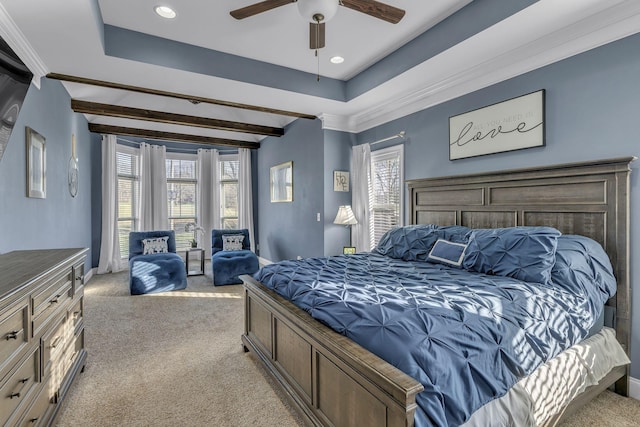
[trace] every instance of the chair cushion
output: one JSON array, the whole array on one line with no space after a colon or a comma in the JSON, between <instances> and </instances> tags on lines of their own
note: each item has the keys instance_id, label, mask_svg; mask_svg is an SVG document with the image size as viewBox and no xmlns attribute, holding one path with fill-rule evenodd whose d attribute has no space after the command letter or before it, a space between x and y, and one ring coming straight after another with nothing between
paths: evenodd
<instances>
[{"instance_id":1,"label":"chair cushion","mask_svg":"<svg viewBox=\"0 0 640 427\"><path fill-rule=\"evenodd\" d=\"M238 251L220 251L213 254L211 258L212 262L212 269L214 285L220 285L237 284L242 283L238 276L244 274L252 275L259 270L259 264L257 256L251 250L240 250Z\"/></svg>"},{"instance_id":2,"label":"chair cushion","mask_svg":"<svg viewBox=\"0 0 640 427\"><path fill-rule=\"evenodd\" d=\"M186 271L184 262L178 254L174 253L162 253L158 254L138 255L133 257L129 260L130 288L131 295L137 295L185 289L187 285Z\"/></svg>"}]
</instances>

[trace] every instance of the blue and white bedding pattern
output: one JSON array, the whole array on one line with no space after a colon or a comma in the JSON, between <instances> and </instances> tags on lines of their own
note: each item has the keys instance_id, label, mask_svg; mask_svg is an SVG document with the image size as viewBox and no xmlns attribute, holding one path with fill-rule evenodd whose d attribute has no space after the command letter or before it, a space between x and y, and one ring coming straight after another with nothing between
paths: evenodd
<instances>
[{"instance_id":1,"label":"blue and white bedding pattern","mask_svg":"<svg viewBox=\"0 0 640 427\"><path fill-rule=\"evenodd\" d=\"M483 253L491 261L491 271L480 273L472 270L478 256L459 268L428 262L429 251L436 241L443 238L477 247L473 231L462 227L411 226L390 231L406 236L384 236L376 251L351 255L285 261L265 266L253 277L339 333L343 334L422 383L425 390L417 395L416 426L457 426L463 423L481 406L503 395L519 380L553 357L585 337L607 299L615 293L616 283L606 254L596 242L580 236L561 236L557 230L540 227L519 227L505 230L495 254ZM550 266L546 258L547 274L540 274L540 266L533 267L534 277L549 277L544 283L524 281L512 275L523 276L519 268L504 268L499 261L514 262L503 254L536 250L535 245L547 247L555 261ZM514 273L510 275L496 275L495 270ZM486 239L488 233L475 233ZM394 240L386 249L384 243Z\"/></svg>"}]
</instances>

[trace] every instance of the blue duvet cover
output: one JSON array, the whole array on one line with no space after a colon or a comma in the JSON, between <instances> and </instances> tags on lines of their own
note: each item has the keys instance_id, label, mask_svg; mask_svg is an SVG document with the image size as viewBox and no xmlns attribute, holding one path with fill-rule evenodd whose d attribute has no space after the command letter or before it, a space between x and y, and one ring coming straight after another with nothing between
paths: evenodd
<instances>
[{"instance_id":1,"label":"blue duvet cover","mask_svg":"<svg viewBox=\"0 0 640 427\"><path fill-rule=\"evenodd\" d=\"M457 426L466 421L474 411L486 403L502 395L521 378L549 359L584 338L595 320L602 305L613 291L581 286L576 291L553 283L529 283L510 277L492 276L427 262L405 261L374 253L363 253L354 255L286 261L266 266L253 276L258 280L336 331L345 335L422 383L425 391L417 395L416 426ZM570 264L565 270L565 274L573 274Z\"/></svg>"}]
</instances>

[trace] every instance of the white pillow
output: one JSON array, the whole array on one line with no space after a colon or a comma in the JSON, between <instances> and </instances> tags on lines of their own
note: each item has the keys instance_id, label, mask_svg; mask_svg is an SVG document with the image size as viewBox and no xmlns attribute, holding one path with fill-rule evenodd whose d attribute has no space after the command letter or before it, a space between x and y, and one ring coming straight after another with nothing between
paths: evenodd
<instances>
[{"instance_id":1,"label":"white pillow","mask_svg":"<svg viewBox=\"0 0 640 427\"><path fill-rule=\"evenodd\" d=\"M143 254L147 254L166 253L168 252L168 243L167 243L169 236L162 236L162 237L142 239L143 247Z\"/></svg>"},{"instance_id":2,"label":"white pillow","mask_svg":"<svg viewBox=\"0 0 640 427\"><path fill-rule=\"evenodd\" d=\"M222 237L223 247L223 251L237 251L243 249L243 245L244 235L240 234L234 234L230 235L223 235Z\"/></svg>"}]
</instances>

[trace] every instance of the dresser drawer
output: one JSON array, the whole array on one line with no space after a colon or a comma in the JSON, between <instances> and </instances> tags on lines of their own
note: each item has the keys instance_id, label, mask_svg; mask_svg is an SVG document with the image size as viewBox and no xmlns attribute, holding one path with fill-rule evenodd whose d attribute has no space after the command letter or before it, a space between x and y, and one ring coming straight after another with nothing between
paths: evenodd
<instances>
[{"instance_id":1,"label":"dresser drawer","mask_svg":"<svg viewBox=\"0 0 640 427\"><path fill-rule=\"evenodd\" d=\"M50 318L62 307L68 305L71 300L72 292L71 269L69 273L57 279L49 286L32 296L33 318L33 336L38 335L45 326Z\"/></svg>"},{"instance_id":2,"label":"dresser drawer","mask_svg":"<svg viewBox=\"0 0 640 427\"><path fill-rule=\"evenodd\" d=\"M59 317L54 324L55 326L46 334L42 337L42 358L43 376L46 377L50 374L55 377L55 381L60 382L65 373L59 368L59 361L66 348L72 340L74 336L74 331L71 323L68 319L65 312L63 316Z\"/></svg>"},{"instance_id":3,"label":"dresser drawer","mask_svg":"<svg viewBox=\"0 0 640 427\"><path fill-rule=\"evenodd\" d=\"M16 362L14 359L28 344L28 308L29 310L28 298L23 298L8 307L0 313L0 381L2 380L5 371Z\"/></svg>"},{"instance_id":4,"label":"dresser drawer","mask_svg":"<svg viewBox=\"0 0 640 427\"><path fill-rule=\"evenodd\" d=\"M4 425L7 421L22 403L28 401L28 395L37 384L39 377L39 350L37 349L27 357L13 374L4 382L0 388L0 424Z\"/></svg>"},{"instance_id":5,"label":"dresser drawer","mask_svg":"<svg viewBox=\"0 0 640 427\"><path fill-rule=\"evenodd\" d=\"M49 390L49 384L47 381L43 386L31 406L22 417L21 421L17 423L18 426L23 427L31 427L44 425L49 416L48 411L55 406Z\"/></svg>"},{"instance_id":6,"label":"dresser drawer","mask_svg":"<svg viewBox=\"0 0 640 427\"><path fill-rule=\"evenodd\" d=\"M76 300L73 304L69 311L69 317L75 330L78 330L83 321L84 313L84 300L82 296Z\"/></svg>"},{"instance_id":7,"label":"dresser drawer","mask_svg":"<svg viewBox=\"0 0 640 427\"><path fill-rule=\"evenodd\" d=\"M73 295L76 296L80 293L84 286L84 260L80 263L73 266L73 271L72 275L73 279Z\"/></svg>"}]
</instances>

